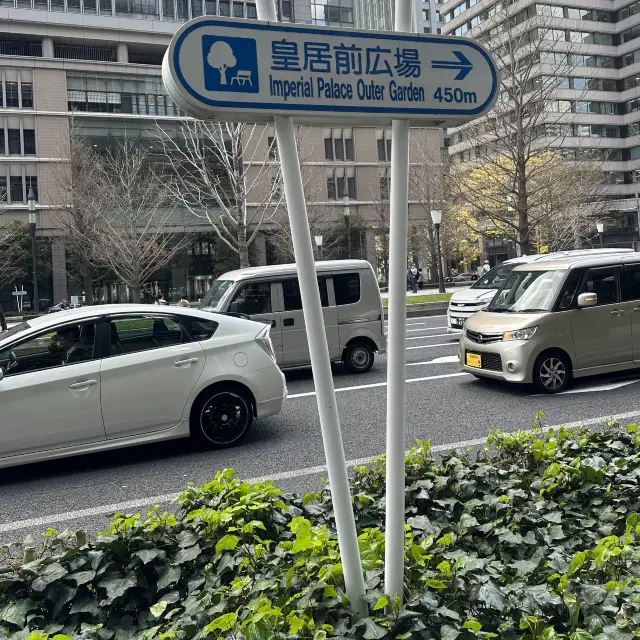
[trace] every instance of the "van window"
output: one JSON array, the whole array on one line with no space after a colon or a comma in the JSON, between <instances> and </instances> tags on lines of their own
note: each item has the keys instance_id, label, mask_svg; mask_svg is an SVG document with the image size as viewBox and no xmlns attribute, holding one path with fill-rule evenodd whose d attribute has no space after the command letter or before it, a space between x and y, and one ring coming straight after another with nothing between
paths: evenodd
<instances>
[{"instance_id":1,"label":"van window","mask_svg":"<svg viewBox=\"0 0 640 640\"><path fill-rule=\"evenodd\" d=\"M356 303L360 300L360 275L357 273L348 273L344 274L337 274L333 276L335 296L337 305L344 305Z\"/></svg>"},{"instance_id":2,"label":"van window","mask_svg":"<svg viewBox=\"0 0 640 640\"><path fill-rule=\"evenodd\" d=\"M285 311L294 311L302 309L302 303L298 278L290 278L282 281L282 285ZM318 277L318 284L322 307L329 307L326 281L326 277Z\"/></svg>"},{"instance_id":3,"label":"van window","mask_svg":"<svg viewBox=\"0 0 640 640\"><path fill-rule=\"evenodd\" d=\"M610 267L610 268L594 270L588 272L581 288L581 293L595 293L598 299L597 306L603 305L612 304L619 302L617 279L617 267Z\"/></svg>"},{"instance_id":4,"label":"van window","mask_svg":"<svg viewBox=\"0 0 640 640\"><path fill-rule=\"evenodd\" d=\"M623 301L640 300L640 264L635 264L625 266L622 290L623 290Z\"/></svg>"},{"instance_id":5,"label":"van window","mask_svg":"<svg viewBox=\"0 0 640 640\"><path fill-rule=\"evenodd\" d=\"M235 294L229 306L229 312L234 313L239 313L251 316L252 315L263 314L272 312L271 292L271 283L267 282L249 282L241 286Z\"/></svg>"},{"instance_id":6,"label":"van window","mask_svg":"<svg viewBox=\"0 0 640 640\"><path fill-rule=\"evenodd\" d=\"M572 306L578 286L582 278L583 273L579 270L572 270L569 274L560 294L558 304L558 310L564 310L568 309Z\"/></svg>"}]
</instances>

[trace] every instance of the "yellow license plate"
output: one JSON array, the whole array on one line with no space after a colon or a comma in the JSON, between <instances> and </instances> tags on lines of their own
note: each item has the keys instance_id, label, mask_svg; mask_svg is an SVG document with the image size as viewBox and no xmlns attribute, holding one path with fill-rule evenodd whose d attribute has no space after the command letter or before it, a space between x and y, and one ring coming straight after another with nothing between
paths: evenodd
<instances>
[{"instance_id":1,"label":"yellow license plate","mask_svg":"<svg viewBox=\"0 0 640 640\"><path fill-rule=\"evenodd\" d=\"M467 353L466 356L466 365L471 367L480 368L482 367L481 354Z\"/></svg>"}]
</instances>

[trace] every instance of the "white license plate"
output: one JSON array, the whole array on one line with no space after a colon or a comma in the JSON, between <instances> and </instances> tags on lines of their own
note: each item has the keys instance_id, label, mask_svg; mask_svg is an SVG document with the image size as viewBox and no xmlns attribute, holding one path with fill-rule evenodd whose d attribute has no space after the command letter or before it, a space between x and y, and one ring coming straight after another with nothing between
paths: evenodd
<instances>
[{"instance_id":1,"label":"white license plate","mask_svg":"<svg viewBox=\"0 0 640 640\"><path fill-rule=\"evenodd\" d=\"M452 326L458 327L462 328L464 326L465 320L464 318L451 318L451 322Z\"/></svg>"}]
</instances>

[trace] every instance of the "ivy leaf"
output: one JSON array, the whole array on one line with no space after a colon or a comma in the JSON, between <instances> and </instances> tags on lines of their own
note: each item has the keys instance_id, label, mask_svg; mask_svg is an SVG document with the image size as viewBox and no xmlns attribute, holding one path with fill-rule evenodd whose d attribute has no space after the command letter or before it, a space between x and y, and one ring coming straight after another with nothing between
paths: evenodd
<instances>
[{"instance_id":1,"label":"ivy leaf","mask_svg":"<svg viewBox=\"0 0 640 640\"><path fill-rule=\"evenodd\" d=\"M156 548L151 549L143 549L136 552L132 555L139 557L143 564L147 564L152 561L156 559L162 560L167 556L164 550Z\"/></svg>"},{"instance_id":2,"label":"ivy leaf","mask_svg":"<svg viewBox=\"0 0 640 640\"><path fill-rule=\"evenodd\" d=\"M174 565L180 565L195 560L201 553L201 548L197 543L196 545L186 548L181 549L176 555L172 563Z\"/></svg>"},{"instance_id":3,"label":"ivy leaf","mask_svg":"<svg viewBox=\"0 0 640 640\"><path fill-rule=\"evenodd\" d=\"M96 576L96 572L92 570L86 570L73 573L68 575L67 578L75 581L77 587L78 586L91 582Z\"/></svg>"},{"instance_id":4,"label":"ivy leaf","mask_svg":"<svg viewBox=\"0 0 640 640\"><path fill-rule=\"evenodd\" d=\"M366 640L380 640L386 636L388 631L382 627L378 625L370 618L366 618L358 623L360 625L364 625L365 629L363 636Z\"/></svg>"},{"instance_id":5,"label":"ivy leaf","mask_svg":"<svg viewBox=\"0 0 640 640\"><path fill-rule=\"evenodd\" d=\"M237 619L237 613L227 613L213 620L205 629L208 634L216 630L219 630L223 632L229 631L236 627Z\"/></svg>"},{"instance_id":6,"label":"ivy leaf","mask_svg":"<svg viewBox=\"0 0 640 640\"><path fill-rule=\"evenodd\" d=\"M482 603L488 607L499 611L503 611L505 606L505 600L504 595L497 585L490 581L479 586L479 588L473 590L475 593L474 599Z\"/></svg>"},{"instance_id":7,"label":"ivy leaf","mask_svg":"<svg viewBox=\"0 0 640 640\"><path fill-rule=\"evenodd\" d=\"M167 587L175 583L180 579L181 575L181 570L179 566L171 566L166 568L164 572L160 576L157 582L157 587L159 590Z\"/></svg>"},{"instance_id":8,"label":"ivy leaf","mask_svg":"<svg viewBox=\"0 0 640 640\"><path fill-rule=\"evenodd\" d=\"M8 604L4 608L0 610L0 621L4 621L14 625L20 628L24 628L27 614L36 607L35 603L32 600L26 599L24 600L20 600L12 604Z\"/></svg>"},{"instance_id":9,"label":"ivy leaf","mask_svg":"<svg viewBox=\"0 0 640 640\"><path fill-rule=\"evenodd\" d=\"M129 571L124 577L115 571L106 575L100 583L97 585L107 591L107 603L112 603L118 598L122 596L130 589L138 585L138 581L135 573Z\"/></svg>"},{"instance_id":10,"label":"ivy leaf","mask_svg":"<svg viewBox=\"0 0 640 640\"><path fill-rule=\"evenodd\" d=\"M593 636L590 633L583 629L578 629L570 635L570 640L593 640Z\"/></svg>"},{"instance_id":11,"label":"ivy leaf","mask_svg":"<svg viewBox=\"0 0 640 640\"><path fill-rule=\"evenodd\" d=\"M217 542L215 549L215 553L218 554L225 550L229 550L234 551L238 543L239 539L237 536L226 534Z\"/></svg>"},{"instance_id":12,"label":"ivy leaf","mask_svg":"<svg viewBox=\"0 0 640 640\"><path fill-rule=\"evenodd\" d=\"M440 631L441 636L441 640L455 640L460 635L460 631L449 625L443 625Z\"/></svg>"},{"instance_id":13,"label":"ivy leaf","mask_svg":"<svg viewBox=\"0 0 640 640\"><path fill-rule=\"evenodd\" d=\"M517 571L519 575L525 575L530 573L536 569L539 563L539 560L519 560L507 565L513 568Z\"/></svg>"},{"instance_id":14,"label":"ivy leaf","mask_svg":"<svg viewBox=\"0 0 640 640\"><path fill-rule=\"evenodd\" d=\"M447 585L443 582L439 580L431 578L433 579L431 579L426 580L427 587L428 586L433 589L438 589L438 590L447 588Z\"/></svg>"},{"instance_id":15,"label":"ivy leaf","mask_svg":"<svg viewBox=\"0 0 640 640\"><path fill-rule=\"evenodd\" d=\"M599 604L603 602L607 596L607 591L605 587L600 585L586 585L586 584L582 586L581 593L582 596L585 601L586 602L591 605L595 605Z\"/></svg>"},{"instance_id":16,"label":"ivy leaf","mask_svg":"<svg viewBox=\"0 0 640 640\"><path fill-rule=\"evenodd\" d=\"M382 596L377 599L377 600L373 608L373 611L377 611L383 609L389 604L389 600L387 596Z\"/></svg>"},{"instance_id":17,"label":"ivy leaf","mask_svg":"<svg viewBox=\"0 0 640 640\"><path fill-rule=\"evenodd\" d=\"M198 541L198 537L195 532L189 529L185 529L179 533L176 537L180 548L184 548L194 546Z\"/></svg>"},{"instance_id":18,"label":"ivy leaf","mask_svg":"<svg viewBox=\"0 0 640 640\"><path fill-rule=\"evenodd\" d=\"M161 616L167 608L168 604L165 600L162 600L150 607L150 611L153 616L157 618Z\"/></svg>"},{"instance_id":19,"label":"ivy leaf","mask_svg":"<svg viewBox=\"0 0 640 640\"><path fill-rule=\"evenodd\" d=\"M42 591L51 583L67 575L68 571L58 562L47 565L44 569L34 581L31 588L35 591Z\"/></svg>"},{"instance_id":20,"label":"ivy leaf","mask_svg":"<svg viewBox=\"0 0 640 640\"><path fill-rule=\"evenodd\" d=\"M62 582L58 582L50 586L47 591L47 597L53 604L53 617L57 618L65 605L72 601L76 595L78 590L77 587L72 587Z\"/></svg>"}]
</instances>

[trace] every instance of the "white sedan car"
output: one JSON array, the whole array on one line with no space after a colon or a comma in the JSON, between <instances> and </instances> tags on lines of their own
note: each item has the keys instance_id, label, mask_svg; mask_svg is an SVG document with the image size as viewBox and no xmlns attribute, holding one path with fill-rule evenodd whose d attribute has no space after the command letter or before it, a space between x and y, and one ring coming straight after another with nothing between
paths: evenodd
<instances>
[{"instance_id":1,"label":"white sedan car","mask_svg":"<svg viewBox=\"0 0 640 640\"><path fill-rule=\"evenodd\" d=\"M279 413L287 391L284 377L277 366L269 337L269 326L244 319L189 309L140 305L112 305L79 308L41 317L15 326L0 335L0 467L189 436L205 447L224 447L236 444L247 434L254 417L261 418Z\"/></svg>"}]
</instances>

